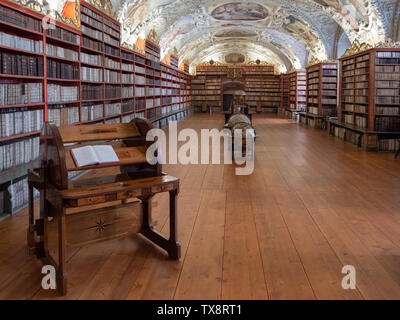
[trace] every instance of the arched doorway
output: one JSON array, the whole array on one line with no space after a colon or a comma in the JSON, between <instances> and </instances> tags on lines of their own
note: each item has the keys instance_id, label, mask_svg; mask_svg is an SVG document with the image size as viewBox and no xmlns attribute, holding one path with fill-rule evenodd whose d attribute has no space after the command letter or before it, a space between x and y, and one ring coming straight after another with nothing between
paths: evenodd
<instances>
[{"instance_id":1,"label":"arched doorway","mask_svg":"<svg viewBox=\"0 0 400 320\"><path fill-rule=\"evenodd\" d=\"M229 111L232 106L233 106L234 100L234 92L240 90L245 91L245 83L246 82L232 79L224 79L226 80L222 80L222 84L221 85L222 90L223 111Z\"/></svg>"}]
</instances>

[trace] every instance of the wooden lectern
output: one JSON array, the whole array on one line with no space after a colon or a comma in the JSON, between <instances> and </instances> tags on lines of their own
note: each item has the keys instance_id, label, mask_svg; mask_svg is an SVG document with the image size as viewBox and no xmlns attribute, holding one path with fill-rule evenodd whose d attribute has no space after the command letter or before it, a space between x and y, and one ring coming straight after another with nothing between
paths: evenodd
<instances>
[{"instance_id":1,"label":"wooden lectern","mask_svg":"<svg viewBox=\"0 0 400 320\"><path fill-rule=\"evenodd\" d=\"M28 243L30 251L43 259L44 263L55 266L57 277L57 288L62 295L66 294L67 269L66 264L70 248L127 235L133 232L137 232L167 251L171 259L180 259L180 246L177 240L177 197L179 190L179 179L163 174L161 164L151 165L146 161L146 152L151 143L146 142L146 133L154 127L147 119L134 119L131 123L59 127L47 122L42 129L40 146L42 159L40 168L28 171L29 197L29 216ZM77 167L71 155L71 150L78 147L101 144L112 145L121 162L81 167ZM167 239L153 229L151 218L151 201L154 194L169 192L170 206L170 238ZM69 172L92 170L95 172L90 179L83 177L74 181L69 179ZM40 191L40 214L35 217L33 193L33 187ZM102 176L99 172L106 172Z\"/></svg>"}]
</instances>

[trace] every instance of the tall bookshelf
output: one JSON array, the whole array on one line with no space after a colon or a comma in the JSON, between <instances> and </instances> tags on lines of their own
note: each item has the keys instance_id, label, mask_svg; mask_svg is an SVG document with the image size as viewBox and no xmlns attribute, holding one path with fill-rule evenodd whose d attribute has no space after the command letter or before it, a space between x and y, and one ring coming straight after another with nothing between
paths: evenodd
<instances>
[{"instance_id":1,"label":"tall bookshelf","mask_svg":"<svg viewBox=\"0 0 400 320\"><path fill-rule=\"evenodd\" d=\"M216 111L221 110L223 94L221 86L223 81L229 79L239 81L245 83L246 98L246 102L250 107L257 108L265 112L276 112L281 103L281 91L280 76L275 75L275 71L274 66L254 65L246 65L234 68L228 68L228 66L207 65L205 66L197 66L196 71L196 76L192 78L191 85L193 106L198 110L206 111L207 106L212 106Z\"/></svg>"},{"instance_id":2,"label":"tall bookshelf","mask_svg":"<svg viewBox=\"0 0 400 320\"><path fill-rule=\"evenodd\" d=\"M397 140L400 136L400 48L372 48L371 49L342 57L340 61L341 76L340 81L340 101L337 120L331 121L330 134L352 143L369 151L395 151L399 148Z\"/></svg>"},{"instance_id":3,"label":"tall bookshelf","mask_svg":"<svg viewBox=\"0 0 400 320\"><path fill-rule=\"evenodd\" d=\"M159 57L154 52L155 44L151 49L145 48L151 55L146 56L120 46L120 27L119 23L88 3L81 1L81 29L77 29L58 22L43 29L42 24L43 15L8 1L0 0L0 121L0 218L3 211L10 215L27 204L27 192L26 175L27 169L38 166L40 130L44 121L50 121L59 126L84 124L129 122L135 117L148 117L159 126L187 114L191 106L190 82L192 77L187 73L178 69L177 57L170 65L160 63ZM165 88L165 98L161 99Z\"/></svg>"},{"instance_id":4,"label":"tall bookshelf","mask_svg":"<svg viewBox=\"0 0 400 320\"><path fill-rule=\"evenodd\" d=\"M36 164L39 153L39 136L42 124L46 117L46 75L45 39L40 15L19 7L15 4L1 1L0 6L0 136L0 219L4 213L13 213L21 208L27 200L28 196L26 180L27 170Z\"/></svg>"},{"instance_id":5,"label":"tall bookshelf","mask_svg":"<svg viewBox=\"0 0 400 320\"><path fill-rule=\"evenodd\" d=\"M209 106L215 111L220 111L222 107L221 79L227 78L228 74L228 66L212 65L207 65L205 66L196 66L196 75L192 81L192 98L194 107L198 110L205 112Z\"/></svg>"},{"instance_id":6,"label":"tall bookshelf","mask_svg":"<svg viewBox=\"0 0 400 320\"><path fill-rule=\"evenodd\" d=\"M300 111L306 111L306 97L307 93L306 88L307 88L306 83L306 71L295 71L289 74L289 108L293 110Z\"/></svg>"},{"instance_id":7,"label":"tall bookshelf","mask_svg":"<svg viewBox=\"0 0 400 320\"><path fill-rule=\"evenodd\" d=\"M246 84L246 103L251 107L256 107L257 110L263 112L277 112L281 104L281 89L280 76L275 74L275 66L271 65L253 65L249 66L242 66L243 74Z\"/></svg>"},{"instance_id":8,"label":"tall bookshelf","mask_svg":"<svg viewBox=\"0 0 400 320\"><path fill-rule=\"evenodd\" d=\"M290 93L289 84L289 74L281 74L281 106L278 112L281 115L289 116L286 114L286 110L289 109L289 91Z\"/></svg>"},{"instance_id":9,"label":"tall bookshelf","mask_svg":"<svg viewBox=\"0 0 400 320\"><path fill-rule=\"evenodd\" d=\"M298 112L305 112L306 108L307 82L306 84L307 78L306 71L295 71L291 72L286 75L287 83L288 88L286 88L288 97L288 106L285 111L286 117L292 119L297 119L298 115Z\"/></svg>"},{"instance_id":10,"label":"tall bookshelf","mask_svg":"<svg viewBox=\"0 0 400 320\"><path fill-rule=\"evenodd\" d=\"M338 95L338 62L322 62L306 67L307 75L307 108L306 113L300 115L300 122L314 128L326 128L328 117L336 117L337 113Z\"/></svg>"}]
</instances>

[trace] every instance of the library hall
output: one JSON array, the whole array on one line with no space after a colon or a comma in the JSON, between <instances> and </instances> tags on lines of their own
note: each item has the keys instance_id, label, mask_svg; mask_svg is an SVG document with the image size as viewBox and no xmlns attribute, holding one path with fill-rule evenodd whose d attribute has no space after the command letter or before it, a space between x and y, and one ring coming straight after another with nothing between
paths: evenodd
<instances>
[{"instance_id":1,"label":"library hall","mask_svg":"<svg viewBox=\"0 0 400 320\"><path fill-rule=\"evenodd\" d=\"M0 0L0 300L127 300L128 307L141 308L149 315L142 319L174 318L205 319L221 316L243 316L253 311L246 303L288 303L292 300L342 300L400 300L400 0Z\"/></svg>"}]
</instances>

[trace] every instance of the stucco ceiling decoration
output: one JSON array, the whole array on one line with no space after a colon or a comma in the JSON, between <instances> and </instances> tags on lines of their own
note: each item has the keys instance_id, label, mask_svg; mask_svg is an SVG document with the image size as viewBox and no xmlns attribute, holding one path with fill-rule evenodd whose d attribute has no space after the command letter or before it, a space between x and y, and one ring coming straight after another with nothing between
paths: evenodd
<instances>
[{"instance_id":1,"label":"stucco ceiling decoration","mask_svg":"<svg viewBox=\"0 0 400 320\"><path fill-rule=\"evenodd\" d=\"M312 56L322 60L332 57L335 46L337 30L343 30L348 39L352 42L357 39L361 42L383 41L385 37L385 23L382 19L380 0L272 0L246 1L224 0L111 0L123 26L123 42L133 44L138 39L145 39L153 28L159 36L158 41L162 51L162 55L171 53L176 46L180 59L189 61L192 69L195 64L207 60L212 54L223 62L228 54L237 53L247 55L247 59L276 60L273 62L285 69L305 67ZM248 52L239 51L231 42L238 44L241 50L252 50Z\"/></svg>"}]
</instances>

